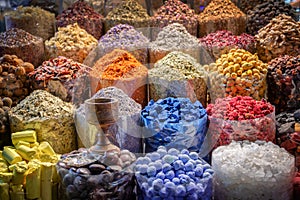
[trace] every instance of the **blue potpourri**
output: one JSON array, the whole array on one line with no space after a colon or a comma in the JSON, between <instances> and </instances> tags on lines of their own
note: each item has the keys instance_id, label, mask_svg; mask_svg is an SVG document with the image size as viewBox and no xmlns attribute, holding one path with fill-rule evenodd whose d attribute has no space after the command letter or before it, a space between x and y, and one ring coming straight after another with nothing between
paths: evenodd
<instances>
[{"instance_id":1,"label":"blue potpourri","mask_svg":"<svg viewBox=\"0 0 300 200\"><path fill-rule=\"evenodd\" d=\"M186 148L192 151L199 151L205 137L207 129L207 114L201 103L197 100L194 104L187 98L179 98L167 97L169 98L161 99L155 102L151 100L141 113L141 119L145 129L143 132L145 138L146 148L146 152L156 151L159 146L164 146L167 148L173 148L182 149Z\"/></svg>"},{"instance_id":2,"label":"blue potpourri","mask_svg":"<svg viewBox=\"0 0 300 200\"><path fill-rule=\"evenodd\" d=\"M135 173L139 188L141 191L141 195L144 200L174 199L203 200L210 200L212 196L212 180L214 172L209 164L207 164L204 160L200 158L196 152L191 152L186 149L180 151L174 148L168 150L161 145L156 152L146 154L146 157L141 157L136 160Z\"/></svg>"}]
</instances>

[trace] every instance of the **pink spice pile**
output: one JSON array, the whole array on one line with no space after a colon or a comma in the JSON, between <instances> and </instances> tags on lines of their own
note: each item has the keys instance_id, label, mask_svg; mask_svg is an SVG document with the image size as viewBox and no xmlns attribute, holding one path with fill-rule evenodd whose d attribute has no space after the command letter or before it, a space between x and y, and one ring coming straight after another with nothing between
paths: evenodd
<instances>
[{"instance_id":1,"label":"pink spice pile","mask_svg":"<svg viewBox=\"0 0 300 200\"><path fill-rule=\"evenodd\" d=\"M274 107L264 99L263 98L260 102L256 100L251 97L245 96L238 96L234 97L227 97L222 99L220 98L217 99L215 104L209 104L206 109L207 112L209 116L216 118L220 118L226 120L236 120L240 121L243 120L260 118L272 113L274 111Z\"/></svg>"}]
</instances>

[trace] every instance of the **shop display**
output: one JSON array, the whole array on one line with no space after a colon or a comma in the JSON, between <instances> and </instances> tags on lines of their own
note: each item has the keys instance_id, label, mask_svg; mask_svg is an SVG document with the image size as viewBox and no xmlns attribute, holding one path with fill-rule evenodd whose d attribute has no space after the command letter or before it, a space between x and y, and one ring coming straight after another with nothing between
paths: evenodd
<instances>
[{"instance_id":1,"label":"shop display","mask_svg":"<svg viewBox=\"0 0 300 200\"><path fill-rule=\"evenodd\" d=\"M154 64L154 68L153 68L148 71L149 87L150 99L157 100L169 97L184 97L189 98L193 102L199 100L203 106L206 106L207 94L207 77L203 68L194 58L187 54L177 51L173 51L160 60Z\"/></svg>"},{"instance_id":2,"label":"shop display","mask_svg":"<svg viewBox=\"0 0 300 200\"><path fill-rule=\"evenodd\" d=\"M223 54L229 53L230 49L237 48L244 49L252 53L255 53L256 49L255 48L255 41L254 36L244 33L238 36L233 34L231 31L224 30L220 30L213 33L211 33L204 37L200 38L200 41L204 48L206 52L208 52L210 56L214 61L221 57L222 53ZM206 58L201 58L201 60Z\"/></svg>"},{"instance_id":3,"label":"shop display","mask_svg":"<svg viewBox=\"0 0 300 200\"><path fill-rule=\"evenodd\" d=\"M213 0L205 7L204 11L199 14L198 19L199 24L198 31L198 36L203 37L210 33L216 32L218 30L227 30L231 31L235 35L240 35L246 31L246 15L237 7L236 7L234 3L229 0Z\"/></svg>"},{"instance_id":4,"label":"shop display","mask_svg":"<svg viewBox=\"0 0 300 200\"><path fill-rule=\"evenodd\" d=\"M182 24L191 35L196 36L197 36L197 28L198 24L196 15L194 10L190 9L187 5L183 3L179 0L169 0L164 2L164 5L159 8L152 18L153 22L152 26L162 28L170 24L177 23ZM152 29L152 40L155 40L159 32L159 29Z\"/></svg>"},{"instance_id":5,"label":"shop display","mask_svg":"<svg viewBox=\"0 0 300 200\"><path fill-rule=\"evenodd\" d=\"M81 83L88 83L88 72L92 69L84 65L62 56L45 61L38 67L33 71L28 74L34 90L41 89L47 90L49 92L65 101L72 102L75 104L81 103L84 101L80 97L87 95L89 92L89 88L82 87Z\"/></svg>"},{"instance_id":6,"label":"shop display","mask_svg":"<svg viewBox=\"0 0 300 200\"><path fill-rule=\"evenodd\" d=\"M105 32L106 32L113 27L119 24L127 24L132 26L136 28L143 28L150 27L151 23L151 19L149 15L147 14L147 10L145 9L138 3L134 0L128 0L126 1L122 1L119 6L115 8L110 12L109 12L105 18L105 23L104 21L105 28Z\"/></svg>"},{"instance_id":7,"label":"shop display","mask_svg":"<svg viewBox=\"0 0 300 200\"><path fill-rule=\"evenodd\" d=\"M87 2L81 1L76 1L72 6L63 11L63 12L56 17L57 21L56 22L56 26L59 27L64 27L70 24L78 23L77 24L81 27L80 28L84 29L95 38L98 40L102 35L103 31L103 16L93 10L93 8L89 6Z\"/></svg>"},{"instance_id":8,"label":"shop display","mask_svg":"<svg viewBox=\"0 0 300 200\"><path fill-rule=\"evenodd\" d=\"M209 65L205 65L204 67L209 73L208 89L211 99L212 104L218 98L229 96L236 96L240 95L253 97L254 99L259 100L265 97L266 87L267 64L258 59L258 56L247 51L242 49L231 49L229 53L221 55L221 58L217 59L216 62Z\"/></svg>"},{"instance_id":9,"label":"shop display","mask_svg":"<svg viewBox=\"0 0 300 200\"><path fill-rule=\"evenodd\" d=\"M6 31L12 28L17 28L22 29L31 34L39 37L43 38L44 41L49 39L54 35L55 31L55 16L54 14L42 9L38 7L25 7L19 6L17 9L7 13L5 16Z\"/></svg>"},{"instance_id":10,"label":"shop display","mask_svg":"<svg viewBox=\"0 0 300 200\"><path fill-rule=\"evenodd\" d=\"M2 149L3 146L11 144L10 143L9 136L10 132L10 128L9 123L8 113L11 108L12 104L12 100L8 97L3 97L5 98L0 98L0 135L0 148ZM0 166L1 168L1 164Z\"/></svg>"},{"instance_id":11,"label":"shop display","mask_svg":"<svg viewBox=\"0 0 300 200\"><path fill-rule=\"evenodd\" d=\"M296 56L300 54L300 24L295 21L292 17L282 14L274 18L264 27L260 29L255 37L257 44L257 52L260 59L265 62L268 62L277 57L281 55L285 55Z\"/></svg>"},{"instance_id":12,"label":"shop display","mask_svg":"<svg viewBox=\"0 0 300 200\"><path fill-rule=\"evenodd\" d=\"M186 148L180 151L174 148L168 150L161 145L156 152L146 154L146 156L137 159L135 168L136 170L136 177L139 188L141 191L141 199L149 200L150 199L172 199L177 198L195 200L199 199L208 200L212 198L212 180L215 172L212 170L210 165L200 158L196 152L189 152Z\"/></svg>"},{"instance_id":13,"label":"shop display","mask_svg":"<svg viewBox=\"0 0 300 200\"><path fill-rule=\"evenodd\" d=\"M57 199L58 195L57 193L58 179L55 168L55 166L58 160L58 157L48 142L44 142L38 143L36 139L36 133L32 129L13 133L11 137L14 146L5 146L0 156L1 170L0 174L1 190L0 196L1 200L26 199L53 199L51 198Z\"/></svg>"},{"instance_id":14,"label":"shop display","mask_svg":"<svg viewBox=\"0 0 300 200\"><path fill-rule=\"evenodd\" d=\"M284 14L291 17L296 20L296 15L295 11L290 4L286 4L284 0L269 0L265 2L256 6L251 10L248 12L247 17L247 32L252 35L256 35L260 29L267 25L272 19L281 14Z\"/></svg>"},{"instance_id":15,"label":"shop display","mask_svg":"<svg viewBox=\"0 0 300 200\"><path fill-rule=\"evenodd\" d=\"M135 155L127 150L122 150L119 152L111 151L113 152L106 152L103 156L96 157L91 154L88 149L81 149L62 155L57 165L58 172L60 176L63 187L68 199L74 199L78 198L95 200L104 199L120 199L129 200L135 198L134 189L135 185L133 175L134 175L131 169L131 164L136 160Z\"/></svg>"},{"instance_id":16,"label":"shop display","mask_svg":"<svg viewBox=\"0 0 300 200\"><path fill-rule=\"evenodd\" d=\"M285 56L281 56L274 59L269 62L267 79L268 87L268 91L267 93L268 99L276 108L276 112L278 113L289 110L294 110L300 108L300 91L295 88L300 88L300 57L299 55L295 57L286 55Z\"/></svg>"},{"instance_id":17,"label":"shop display","mask_svg":"<svg viewBox=\"0 0 300 200\"><path fill-rule=\"evenodd\" d=\"M300 199L300 117L298 73L300 37L298 18L299 10L292 1L276 0L187 0L16 0L6 1L0 7L0 23L4 28L0 36L0 200L26 199L61 200L141 199Z\"/></svg>"},{"instance_id":18,"label":"shop display","mask_svg":"<svg viewBox=\"0 0 300 200\"><path fill-rule=\"evenodd\" d=\"M142 123L144 127L143 132L143 137L145 138L146 152L151 152L156 151L159 146L164 146L167 148L174 148L181 149L186 148L192 151L199 151L206 135L207 115L205 110L199 101L193 103L187 98L175 98L170 97L156 101L150 100L149 104L142 110L141 115Z\"/></svg>"},{"instance_id":19,"label":"shop display","mask_svg":"<svg viewBox=\"0 0 300 200\"><path fill-rule=\"evenodd\" d=\"M2 98L7 97L11 98L12 102L12 106L15 106L17 104L28 95L29 95L30 91L30 83L28 79L28 73L32 72L34 70L34 66L30 63L26 62L23 62L23 60L19 58L15 55L10 55L6 54L0 58L0 73L1 71L0 80L0 93Z\"/></svg>"},{"instance_id":20,"label":"shop display","mask_svg":"<svg viewBox=\"0 0 300 200\"><path fill-rule=\"evenodd\" d=\"M143 106L147 105L147 79L148 69L143 65L133 56L128 52L120 49L115 49L98 60L94 65L90 73L91 81L91 91L92 95L96 93L99 90L110 86L114 86L122 90L130 97Z\"/></svg>"},{"instance_id":21,"label":"shop display","mask_svg":"<svg viewBox=\"0 0 300 200\"><path fill-rule=\"evenodd\" d=\"M295 158L283 149L276 145L270 142L258 141L255 143L245 141L243 142L233 142L227 146L222 146L213 151L212 156L212 169L215 171L214 176L214 198L219 199L280 199L284 200L288 199L292 199L293 189L293 179L295 175Z\"/></svg>"},{"instance_id":22,"label":"shop display","mask_svg":"<svg viewBox=\"0 0 300 200\"><path fill-rule=\"evenodd\" d=\"M108 87L100 90L91 98L94 99L102 97L111 98L116 98L119 102L119 118L116 124L112 125L109 129L109 133L108 137L109 141L116 145L122 149L126 149L132 152L137 153L141 153L142 149L141 130L139 124L140 117L141 105L137 103L126 94L122 90L115 87ZM89 126L86 120L85 105L81 104L79 108L76 111L76 115L75 119L76 127L79 138L82 142L85 147L89 147L94 143L93 135L96 135L96 130L93 126Z\"/></svg>"},{"instance_id":23,"label":"shop display","mask_svg":"<svg viewBox=\"0 0 300 200\"><path fill-rule=\"evenodd\" d=\"M44 46L43 39L39 37L31 35L31 34L21 29L15 28L13 28L5 32L1 33L0 34L0 56L3 56L5 54L15 55L19 57L21 59L26 62L32 63L35 67L36 66L42 63L44 59Z\"/></svg>"},{"instance_id":24,"label":"shop display","mask_svg":"<svg viewBox=\"0 0 300 200\"><path fill-rule=\"evenodd\" d=\"M93 36L89 34L76 23L75 24L71 24L64 27L59 27L57 32L56 32L54 37L49 40L45 41L45 51L47 59L54 58L60 56L64 56L75 61L82 63L90 51L94 49L97 44L97 40Z\"/></svg>"},{"instance_id":25,"label":"shop display","mask_svg":"<svg viewBox=\"0 0 300 200\"><path fill-rule=\"evenodd\" d=\"M211 137L215 147L228 144L232 141L238 141L247 140L252 141L261 140L275 142L276 129L275 114L275 110L273 106L269 103L264 100L258 101L250 97L244 96L238 96L236 97L229 97L221 99L216 100L215 104L209 104L206 109L208 115L209 123L208 134L213 134L209 137Z\"/></svg>"},{"instance_id":26,"label":"shop display","mask_svg":"<svg viewBox=\"0 0 300 200\"><path fill-rule=\"evenodd\" d=\"M42 90L35 90L28 96L18 104L9 111L9 118L11 131L15 132L23 130L32 129L36 131L37 135L37 141L39 142L46 141L50 143L56 153L66 153L76 149L76 134L74 125L73 114L73 108L72 104L63 101L59 98L54 96L46 91Z\"/></svg>"},{"instance_id":27,"label":"shop display","mask_svg":"<svg viewBox=\"0 0 300 200\"><path fill-rule=\"evenodd\" d=\"M198 41L196 37L191 35L182 24L177 23L173 23L166 26L162 28L160 32L158 34L156 39L149 44L149 59L150 64L153 64L164 57L169 53L172 51L180 51L186 53L190 55L199 61L200 51L199 41Z\"/></svg>"},{"instance_id":28,"label":"shop display","mask_svg":"<svg viewBox=\"0 0 300 200\"><path fill-rule=\"evenodd\" d=\"M125 50L129 52L140 62L144 64L148 64L148 53L147 49L149 42L150 42L148 38L144 36L141 32L137 30L132 26L125 24L120 24L111 28L106 34L102 36L98 42L97 48L92 51L86 59L84 63L90 66L92 66L95 61L103 56L108 53L117 48Z\"/></svg>"}]
</instances>

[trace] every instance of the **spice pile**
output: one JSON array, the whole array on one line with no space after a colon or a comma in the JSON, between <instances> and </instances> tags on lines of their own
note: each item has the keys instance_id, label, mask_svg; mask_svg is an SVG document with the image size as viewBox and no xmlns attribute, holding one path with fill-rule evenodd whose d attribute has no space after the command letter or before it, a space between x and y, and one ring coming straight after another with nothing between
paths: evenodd
<instances>
[{"instance_id":1,"label":"spice pile","mask_svg":"<svg viewBox=\"0 0 300 200\"><path fill-rule=\"evenodd\" d=\"M227 30L231 31L235 35L239 35L245 32L246 28L246 15L237 7L236 7L234 3L229 0L212 0L204 10L204 11L200 13L198 18L199 24L199 36L202 37L210 33L216 32L218 30Z\"/></svg>"},{"instance_id":2,"label":"spice pile","mask_svg":"<svg viewBox=\"0 0 300 200\"><path fill-rule=\"evenodd\" d=\"M35 36L32 35L21 29L15 28L13 28L5 32L1 33L0 34L0 56L4 56L2 55L7 54L15 55L22 59L23 61L31 63L35 66L36 66L42 63L44 59L44 44L42 38Z\"/></svg>"},{"instance_id":3,"label":"spice pile","mask_svg":"<svg viewBox=\"0 0 300 200\"><path fill-rule=\"evenodd\" d=\"M130 97L143 106L147 105L147 97L146 93L147 89L147 79L148 69L138 61L131 54L126 51L118 49L116 49L97 60L90 73L91 79L91 86L92 94L94 94L99 90L110 86L114 86L122 90Z\"/></svg>"},{"instance_id":4,"label":"spice pile","mask_svg":"<svg viewBox=\"0 0 300 200\"><path fill-rule=\"evenodd\" d=\"M48 142L44 141L40 143L37 142L35 130L26 130L24 131L16 132L11 135L13 146L5 146L3 151L0 151L0 163L1 167L0 172L1 182L0 184L1 192L0 196L2 200L17 199L41 199L58 198L57 189L58 191L58 179L55 166L58 160L58 157Z\"/></svg>"},{"instance_id":5,"label":"spice pile","mask_svg":"<svg viewBox=\"0 0 300 200\"><path fill-rule=\"evenodd\" d=\"M151 19L149 15L147 14L147 10L145 9L138 3L134 0L128 0L126 1L122 1L119 6L115 8L110 12L108 13L105 19L105 32L106 32L110 29L116 25L121 24L127 24L132 26L136 28L142 28L149 27L151 24Z\"/></svg>"},{"instance_id":6,"label":"spice pile","mask_svg":"<svg viewBox=\"0 0 300 200\"><path fill-rule=\"evenodd\" d=\"M31 34L39 37L43 38L44 41L47 40L53 36L55 32L55 16L54 14L42 9L38 7L25 7L19 6L17 9L7 13L5 17L6 29L7 30L11 29L12 28L17 28L22 29Z\"/></svg>"},{"instance_id":7,"label":"spice pile","mask_svg":"<svg viewBox=\"0 0 300 200\"><path fill-rule=\"evenodd\" d=\"M214 173L210 165L200 158L196 152L190 152L186 149L179 151L174 148L167 150L164 146L160 146L156 152L146 154L146 156L138 158L136 162L136 173L135 173L139 187L142 191L142 199L162 199L171 198L194 199L192 200L201 199L212 199L212 187L213 189L212 181Z\"/></svg>"},{"instance_id":8,"label":"spice pile","mask_svg":"<svg viewBox=\"0 0 300 200\"><path fill-rule=\"evenodd\" d=\"M87 149L81 149L62 155L57 165L58 173L62 181L63 188L64 188L68 199L73 199L77 198L94 200L105 199L119 199L130 200L135 198L134 188L135 186L135 180L132 172L129 168L136 158L135 155L127 150L123 150L119 152L111 151L106 153L98 158L94 157Z\"/></svg>"},{"instance_id":9,"label":"spice pile","mask_svg":"<svg viewBox=\"0 0 300 200\"><path fill-rule=\"evenodd\" d=\"M197 36L197 30L198 24L196 15L194 10L190 9L187 5L183 3L179 0L167 0L169 1L165 1L164 5L158 9L154 16L152 18L154 27L158 27L162 28L168 25L173 23L177 23L182 24L191 35L196 36ZM158 30L154 29L152 31L152 39L156 39L157 33L158 35Z\"/></svg>"},{"instance_id":10,"label":"spice pile","mask_svg":"<svg viewBox=\"0 0 300 200\"><path fill-rule=\"evenodd\" d=\"M276 112L279 113L283 111L291 110L295 110L300 108L300 91L296 88L300 88L300 57L299 55L295 57L286 55L285 56L281 56L274 59L269 62L267 79L268 87L268 91L267 93L268 99L276 108Z\"/></svg>"},{"instance_id":11,"label":"spice pile","mask_svg":"<svg viewBox=\"0 0 300 200\"><path fill-rule=\"evenodd\" d=\"M177 51L173 51L163 58L157 62L154 66L154 68L149 70L148 74L150 86L150 99L156 101L163 98L170 97L187 97L193 102L197 100L201 102L203 106L206 106L207 91L206 82L206 75L202 67L194 58L187 54Z\"/></svg>"},{"instance_id":12,"label":"spice pile","mask_svg":"<svg viewBox=\"0 0 300 200\"><path fill-rule=\"evenodd\" d=\"M209 65L205 65L204 67L209 73L209 80L208 89L213 103L216 98L220 97L241 95L242 96L250 96L255 99L259 100L265 96L266 89L266 85L267 65L258 59L258 56L247 51L242 49L231 49L229 53L221 55L221 58L217 59L216 62Z\"/></svg>"},{"instance_id":13,"label":"spice pile","mask_svg":"<svg viewBox=\"0 0 300 200\"><path fill-rule=\"evenodd\" d=\"M206 133L207 115L205 110L199 101L193 103L187 98L177 98L167 97L169 98L161 99L155 102L152 99L147 106L142 110L141 114L142 122L145 127L143 131L146 147L146 152L152 152L157 150L159 146L164 146L169 149L170 148L182 149L186 148L192 151L199 151L204 141Z\"/></svg>"},{"instance_id":14,"label":"spice pile","mask_svg":"<svg viewBox=\"0 0 300 200\"><path fill-rule=\"evenodd\" d=\"M298 23L289 16L282 14L271 20L269 24L259 30L257 35L255 37L257 44L257 52L261 61L268 62L277 57L281 55L285 55L296 56L300 54L300 24Z\"/></svg>"},{"instance_id":15,"label":"spice pile","mask_svg":"<svg viewBox=\"0 0 300 200\"><path fill-rule=\"evenodd\" d=\"M83 29L79 27L77 23L71 24L64 27L59 27L57 32L56 32L54 37L49 40L45 41L45 47L47 59L54 58L60 56L64 56L78 62L82 63L88 54L97 44L97 40L93 36L89 34Z\"/></svg>"},{"instance_id":16,"label":"spice pile","mask_svg":"<svg viewBox=\"0 0 300 200\"><path fill-rule=\"evenodd\" d=\"M244 33L238 36L234 35L231 31L224 30L221 30L216 32L208 34L207 36L200 38L200 41L202 45L203 45L205 49L214 60L216 60L221 57L222 54L229 53L230 49L237 48L244 49L252 53L255 53L255 40L253 36Z\"/></svg>"},{"instance_id":17,"label":"spice pile","mask_svg":"<svg viewBox=\"0 0 300 200\"><path fill-rule=\"evenodd\" d=\"M144 64L148 63L148 55L147 48L149 43L149 39L142 34L142 33L138 31L132 26L125 24L120 24L111 28L106 34L101 37L98 43L97 49L96 50L99 55L97 55L98 58L102 57L104 54L109 52L116 48L117 48L129 51L137 60Z\"/></svg>"},{"instance_id":18,"label":"spice pile","mask_svg":"<svg viewBox=\"0 0 300 200\"><path fill-rule=\"evenodd\" d=\"M26 62L23 62L23 60L14 55L8 55L6 54L0 58L0 73L1 71L0 80L0 96L3 97L7 97L11 98L13 102L12 105L13 107L28 95L30 91L30 83L28 79L28 73L32 72L34 70L34 66L30 63Z\"/></svg>"},{"instance_id":19,"label":"spice pile","mask_svg":"<svg viewBox=\"0 0 300 200\"><path fill-rule=\"evenodd\" d=\"M247 140L251 141L262 140L268 141L275 142L275 135L276 131L275 122L275 110L273 106L269 103L264 100L258 101L250 97L244 96L238 96L236 97L229 97L221 99L216 100L215 104L209 104L206 109L209 117L210 122L209 127L209 132L217 139L215 147L229 144L233 140L238 141Z\"/></svg>"},{"instance_id":20,"label":"spice pile","mask_svg":"<svg viewBox=\"0 0 300 200\"><path fill-rule=\"evenodd\" d=\"M138 153L142 153L141 135L141 131L139 125L140 113L141 109L141 105L137 103L126 94L122 90L115 87L107 87L100 90L94 95L91 98L93 99L101 97L114 98L118 100L119 104L119 118L116 124L109 128L110 133L108 137L111 142L116 145L122 149L127 149L132 152ZM92 133L89 132L94 131L98 131L90 127L86 120L85 113L85 105L81 104L79 108L76 111L76 117L75 121L78 135L85 147L94 145L94 141L90 142Z\"/></svg>"},{"instance_id":21,"label":"spice pile","mask_svg":"<svg viewBox=\"0 0 300 200\"><path fill-rule=\"evenodd\" d=\"M281 14L286 14L284 15L291 16L294 20L298 19L296 17L294 8L283 0L269 0L267 1L254 7L253 10L250 10L247 15L247 32L252 35L256 35L260 29L267 25L272 19Z\"/></svg>"},{"instance_id":22,"label":"spice pile","mask_svg":"<svg viewBox=\"0 0 300 200\"><path fill-rule=\"evenodd\" d=\"M182 24L177 23L173 23L166 26L159 32L156 39L149 44L149 51L150 63L155 63L159 60L166 56L166 55L172 51L181 51L185 53L189 54L198 60L199 60L200 50L199 42L196 37L191 35Z\"/></svg>"},{"instance_id":23,"label":"spice pile","mask_svg":"<svg viewBox=\"0 0 300 200\"><path fill-rule=\"evenodd\" d=\"M98 39L102 36L103 28L103 16L94 11L92 7L89 6L87 2L81 1L76 1L72 6L63 11L61 14L56 17L57 21L56 22L56 26L59 27L64 27L70 24L72 24L77 23L80 27L80 28L84 29L95 38Z\"/></svg>"},{"instance_id":24,"label":"spice pile","mask_svg":"<svg viewBox=\"0 0 300 200\"><path fill-rule=\"evenodd\" d=\"M10 143L10 133L9 120L8 113L11 108L12 104L12 100L8 97L3 97L5 98L0 99L0 148L3 149L1 148L5 145L9 145Z\"/></svg>"},{"instance_id":25,"label":"spice pile","mask_svg":"<svg viewBox=\"0 0 300 200\"><path fill-rule=\"evenodd\" d=\"M238 0L238 4L235 4L240 8L242 12L247 13L249 12L247 11L253 10L253 8L257 5L261 4L265 2L265 0L250 0L252 1L246 0Z\"/></svg>"},{"instance_id":26,"label":"spice pile","mask_svg":"<svg viewBox=\"0 0 300 200\"><path fill-rule=\"evenodd\" d=\"M227 146L222 146L213 151L212 156L212 169L215 171L214 176L214 195L215 199L243 199L246 197L250 199L292 199L293 191L293 179L295 175L295 158L283 149L276 145L270 142L258 141L255 143L245 142L233 142Z\"/></svg>"},{"instance_id":27,"label":"spice pile","mask_svg":"<svg viewBox=\"0 0 300 200\"><path fill-rule=\"evenodd\" d=\"M81 97L85 96L85 93L88 93L88 88L81 87L83 83L88 84L87 76L90 68L82 64L66 58L62 56L57 57L43 62L42 65L37 68L32 72L31 71L28 75L32 83L33 89L42 89L46 90L54 95L59 97L65 101L71 101L74 103L80 102Z\"/></svg>"},{"instance_id":28,"label":"spice pile","mask_svg":"<svg viewBox=\"0 0 300 200\"><path fill-rule=\"evenodd\" d=\"M54 96L46 91L42 90L35 90L28 96L17 105L10 110L9 115L11 131L14 132L30 129L35 130L37 134L37 142L48 141L51 145L56 153L64 153L69 152L76 149L76 134L74 126L73 113L73 108L72 104L63 101L59 98Z\"/></svg>"}]
</instances>

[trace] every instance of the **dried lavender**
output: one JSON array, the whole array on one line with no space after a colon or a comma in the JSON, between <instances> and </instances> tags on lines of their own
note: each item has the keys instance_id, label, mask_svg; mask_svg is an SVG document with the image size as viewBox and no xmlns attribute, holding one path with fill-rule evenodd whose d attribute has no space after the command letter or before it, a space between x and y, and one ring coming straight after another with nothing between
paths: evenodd
<instances>
[{"instance_id":1,"label":"dried lavender","mask_svg":"<svg viewBox=\"0 0 300 200\"><path fill-rule=\"evenodd\" d=\"M166 55L170 52L175 50L178 51L182 51L189 54L194 57L197 58L199 57L199 50L200 48L198 39L194 36L190 34L182 24L177 23L173 23L165 27L159 32L157 37L155 41L154 41L149 44L150 58L150 63L155 63Z\"/></svg>"},{"instance_id":2,"label":"dried lavender","mask_svg":"<svg viewBox=\"0 0 300 200\"><path fill-rule=\"evenodd\" d=\"M137 31L134 27L126 24L120 24L111 28L106 34L101 37L98 43L98 47L94 50L94 53L99 54L101 55L94 56L99 58L101 57L105 54L116 48L123 49L129 51L136 59L142 63L148 63L147 47L149 43L149 39L142 34L142 32Z\"/></svg>"}]
</instances>

